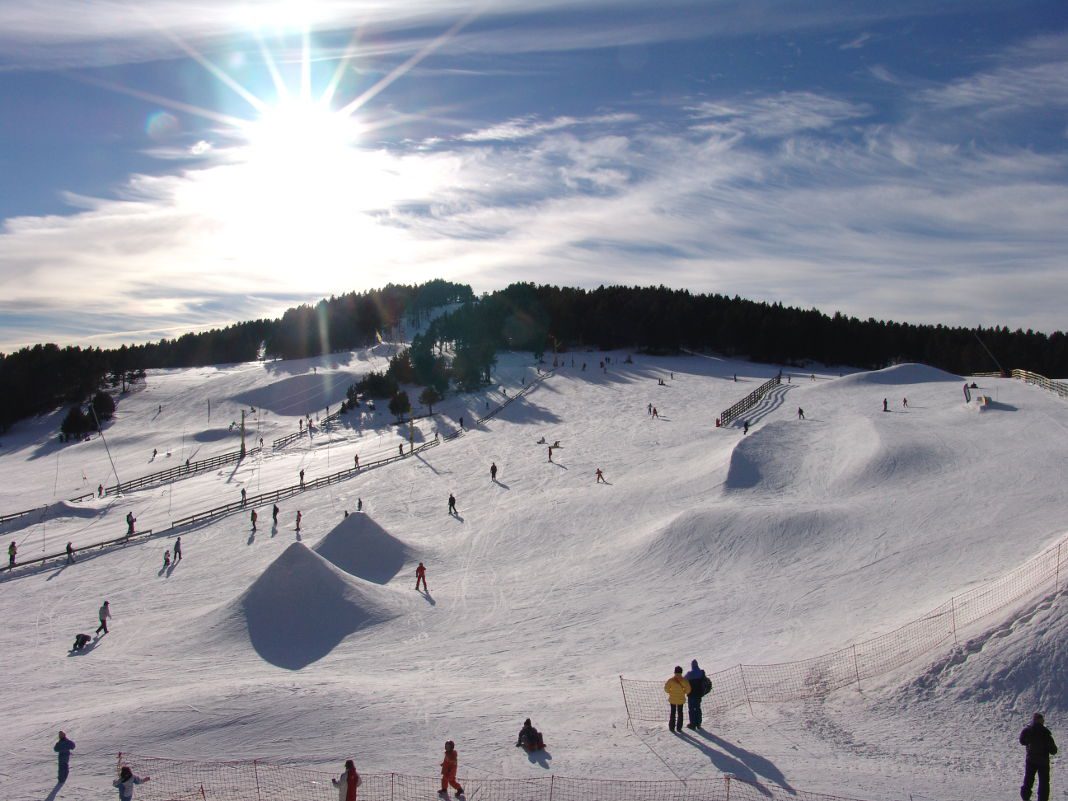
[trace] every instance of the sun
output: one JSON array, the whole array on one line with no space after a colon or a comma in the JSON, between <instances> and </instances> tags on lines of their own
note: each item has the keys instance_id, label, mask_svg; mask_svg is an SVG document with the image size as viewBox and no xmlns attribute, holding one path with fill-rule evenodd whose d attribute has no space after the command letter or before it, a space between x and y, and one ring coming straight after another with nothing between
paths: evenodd
<instances>
[{"instance_id":1,"label":"sun","mask_svg":"<svg viewBox=\"0 0 1068 801\"><path fill-rule=\"evenodd\" d=\"M342 114L320 101L304 98L286 98L262 111L258 119L249 124L244 132L247 139L246 159L248 163L286 180L298 180L303 176L310 179L320 180L348 159L359 144L360 128L358 121L351 116Z\"/></svg>"}]
</instances>

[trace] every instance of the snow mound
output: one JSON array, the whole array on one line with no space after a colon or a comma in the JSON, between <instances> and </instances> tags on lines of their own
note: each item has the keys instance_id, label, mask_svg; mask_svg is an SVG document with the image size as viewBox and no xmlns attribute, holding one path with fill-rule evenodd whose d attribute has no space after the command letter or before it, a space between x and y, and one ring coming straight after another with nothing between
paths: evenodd
<instances>
[{"instance_id":1,"label":"snow mound","mask_svg":"<svg viewBox=\"0 0 1068 801\"><path fill-rule=\"evenodd\" d=\"M858 373L837 379L833 382L839 386L846 385L869 384L886 385L905 385L938 382L951 382L958 383L963 381L962 377L930 366L914 363L904 363L875 371Z\"/></svg>"},{"instance_id":2,"label":"snow mound","mask_svg":"<svg viewBox=\"0 0 1068 801\"><path fill-rule=\"evenodd\" d=\"M932 705L989 704L1006 714L1027 717L1036 710L1058 718L1068 711L1068 687L1062 678L1068 673L1068 617L1065 613L1068 602L1064 594L1044 597L1002 623L969 640L932 665L920 676L907 684L898 695L907 703Z\"/></svg>"},{"instance_id":3,"label":"snow mound","mask_svg":"<svg viewBox=\"0 0 1068 801\"><path fill-rule=\"evenodd\" d=\"M363 584L343 573L300 542L294 542L254 582L247 590L225 609L225 620L245 624L248 638L256 652L266 661L280 668L299 670L325 657L345 638L356 632L394 618L399 614L384 590Z\"/></svg>"},{"instance_id":4,"label":"snow mound","mask_svg":"<svg viewBox=\"0 0 1068 801\"><path fill-rule=\"evenodd\" d=\"M350 515L323 537L312 549L321 557L347 573L377 584L387 584L411 558L411 551L404 543L391 535L367 514L358 513Z\"/></svg>"},{"instance_id":5,"label":"snow mound","mask_svg":"<svg viewBox=\"0 0 1068 801\"><path fill-rule=\"evenodd\" d=\"M327 406L336 406L344 399L347 388L359 378L359 374L345 371L323 371L292 376L262 387L255 388L232 396L233 401L284 416L298 416L320 412Z\"/></svg>"},{"instance_id":6,"label":"snow mound","mask_svg":"<svg viewBox=\"0 0 1068 801\"><path fill-rule=\"evenodd\" d=\"M78 504L63 500L38 508L27 514L0 524L0 534L12 533L43 523L58 521L65 519L86 519L98 517L101 513L101 509L91 504Z\"/></svg>"}]
</instances>

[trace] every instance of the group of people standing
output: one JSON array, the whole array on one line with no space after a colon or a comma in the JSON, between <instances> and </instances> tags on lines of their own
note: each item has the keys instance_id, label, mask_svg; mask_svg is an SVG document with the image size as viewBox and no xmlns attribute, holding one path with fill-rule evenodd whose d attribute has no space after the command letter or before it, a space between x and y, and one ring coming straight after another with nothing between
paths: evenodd
<instances>
[{"instance_id":1,"label":"group of people standing","mask_svg":"<svg viewBox=\"0 0 1068 801\"><path fill-rule=\"evenodd\" d=\"M688 729L695 730L701 728L703 718L701 703L704 696L711 692L711 683L704 670L699 667L698 662L695 658L691 663L691 670L684 675L682 666L675 666L673 675L665 682L664 690L668 697L670 709L669 720L669 731L681 732L684 723L683 712L683 703L687 706L689 722L685 724Z\"/></svg>"}]
</instances>

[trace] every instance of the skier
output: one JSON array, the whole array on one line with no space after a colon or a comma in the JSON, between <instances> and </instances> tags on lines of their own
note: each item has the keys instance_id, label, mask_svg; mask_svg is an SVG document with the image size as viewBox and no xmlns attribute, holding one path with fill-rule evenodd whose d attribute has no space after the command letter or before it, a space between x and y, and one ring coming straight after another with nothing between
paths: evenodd
<instances>
[{"instance_id":1,"label":"skier","mask_svg":"<svg viewBox=\"0 0 1068 801\"><path fill-rule=\"evenodd\" d=\"M362 498L358 498L357 510L358 512L362 512L362 508L363 506L362 502Z\"/></svg>"},{"instance_id":2,"label":"skier","mask_svg":"<svg viewBox=\"0 0 1068 801\"><path fill-rule=\"evenodd\" d=\"M98 497L103 497L103 488L102 484L98 484L98 494L97 492Z\"/></svg>"},{"instance_id":3,"label":"skier","mask_svg":"<svg viewBox=\"0 0 1068 801\"><path fill-rule=\"evenodd\" d=\"M464 430L464 423L463 418L461 415L459 418L459 423L461 430Z\"/></svg>"},{"instance_id":4,"label":"skier","mask_svg":"<svg viewBox=\"0 0 1068 801\"><path fill-rule=\"evenodd\" d=\"M13 569L16 564L17 546L14 540L9 545L8 551L9 559L9 569Z\"/></svg>"},{"instance_id":5,"label":"skier","mask_svg":"<svg viewBox=\"0 0 1068 801\"><path fill-rule=\"evenodd\" d=\"M247 496L246 489L242 488L240 492L241 494L241 503L242 507L246 505Z\"/></svg>"},{"instance_id":6,"label":"skier","mask_svg":"<svg viewBox=\"0 0 1068 801\"><path fill-rule=\"evenodd\" d=\"M883 410L884 412L888 412L888 402L886 398L884 398L883 401Z\"/></svg>"},{"instance_id":7,"label":"skier","mask_svg":"<svg viewBox=\"0 0 1068 801\"><path fill-rule=\"evenodd\" d=\"M805 419L803 409L799 406L797 412L798 416L798 420L803 420Z\"/></svg>"},{"instance_id":8,"label":"skier","mask_svg":"<svg viewBox=\"0 0 1068 801\"><path fill-rule=\"evenodd\" d=\"M1058 750L1051 733L1045 726L1043 715L1036 712L1033 716L1032 723L1023 729L1019 738L1020 744L1026 746L1025 775L1023 784L1019 790L1022 801L1030 801L1035 777L1038 776L1038 801L1048 801L1050 794L1050 775L1049 756L1057 754Z\"/></svg>"},{"instance_id":9,"label":"skier","mask_svg":"<svg viewBox=\"0 0 1068 801\"><path fill-rule=\"evenodd\" d=\"M98 613L100 624L94 633L100 634L101 629L105 635L108 633L107 621L111 616L109 601L105 600L99 610Z\"/></svg>"},{"instance_id":10,"label":"skier","mask_svg":"<svg viewBox=\"0 0 1068 801\"><path fill-rule=\"evenodd\" d=\"M66 736L65 732L60 731L58 735L58 740L55 744L53 750L58 754L58 771L57 782L62 785L67 780L69 773L69 768L70 752L75 749L75 743Z\"/></svg>"},{"instance_id":11,"label":"skier","mask_svg":"<svg viewBox=\"0 0 1068 801\"><path fill-rule=\"evenodd\" d=\"M303 488L305 483L304 479L305 473L304 469L301 469L299 475L299 485Z\"/></svg>"},{"instance_id":12,"label":"skier","mask_svg":"<svg viewBox=\"0 0 1068 801\"><path fill-rule=\"evenodd\" d=\"M298 510L296 514L296 531L299 532L300 530L302 515L301 511Z\"/></svg>"},{"instance_id":13,"label":"skier","mask_svg":"<svg viewBox=\"0 0 1068 801\"><path fill-rule=\"evenodd\" d=\"M67 564L72 564L75 560L73 555L74 551L72 544L69 540L66 546Z\"/></svg>"},{"instance_id":14,"label":"skier","mask_svg":"<svg viewBox=\"0 0 1068 801\"><path fill-rule=\"evenodd\" d=\"M153 460L156 458L158 451L155 447L153 450L152 459Z\"/></svg>"},{"instance_id":15,"label":"skier","mask_svg":"<svg viewBox=\"0 0 1068 801\"><path fill-rule=\"evenodd\" d=\"M596 483L607 483L604 478L602 470L598 467L595 472L596 478Z\"/></svg>"},{"instance_id":16,"label":"skier","mask_svg":"<svg viewBox=\"0 0 1068 801\"><path fill-rule=\"evenodd\" d=\"M345 772L341 774L339 778L331 780L334 787L338 788L339 793L338 797L339 801L356 801L357 795L357 789L362 783L361 777L356 770L353 759L348 759L345 763Z\"/></svg>"},{"instance_id":17,"label":"skier","mask_svg":"<svg viewBox=\"0 0 1068 801\"><path fill-rule=\"evenodd\" d=\"M544 739L541 733L532 725L531 720L526 718L517 738L516 747L522 747L525 751L530 752L541 750L545 748Z\"/></svg>"},{"instance_id":18,"label":"skier","mask_svg":"<svg viewBox=\"0 0 1068 801\"><path fill-rule=\"evenodd\" d=\"M80 633L75 635L74 643L71 650L74 652L83 651L86 645L92 638L89 634Z\"/></svg>"},{"instance_id":19,"label":"skier","mask_svg":"<svg viewBox=\"0 0 1068 801\"><path fill-rule=\"evenodd\" d=\"M128 512L126 516L126 520L128 527L126 534L126 536L130 536L134 534L135 528L136 519L133 515L132 512Z\"/></svg>"},{"instance_id":20,"label":"skier","mask_svg":"<svg viewBox=\"0 0 1068 801\"><path fill-rule=\"evenodd\" d=\"M163 560L163 568L165 569L170 566L171 562L170 551L165 549Z\"/></svg>"},{"instance_id":21,"label":"skier","mask_svg":"<svg viewBox=\"0 0 1068 801\"><path fill-rule=\"evenodd\" d=\"M652 412L652 405L650 402L647 407L647 414L651 416Z\"/></svg>"},{"instance_id":22,"label":"skier","mask_svg":"<svg viewBox=\"0 0 1068 801\"><path fill-rule=\"evenodd\" d=\"M113 786L118 789L120 801L133 801L134 793L134 785L139 785L150 781L150 776L139 777L133 774L132 769L124 765L121 769L119 779L113 781Z\"/></svg>"},{"instance_id":23,"label":"skier","mask_svg":"<svg viewBox=\"0 0 1068 801\"><path fill-rule=\"evenodd\" d=\"M903 408L908 408L908 404L907 397L904 397L903 400Z\"/></svg>"},{"instance_id":24,"label":"skier","mask_svg":"<svg viewBox=\"0 0 1068 801\"><path fill-rule=\"evenodd\" d=\"M399 449L399 456L403 458L404 452L403 447L403 443L402 443L398 445Z\"/></svg>"},{"instance_id":25,"label":"skier","mask_svg":"<svg viewBox=\"0 0 1068 801\"><path fill-rule=\"evenodd\" d=\"M664 689L669 698L670 711L669 722L669 731L676 731L681 732L683 725L683 706L691 689L689 682L683 676L682 666L675 666L674 675L665 682Z\"/></svg>"},{"instance_id":26,"label":"skier","mask_svg":"<svg viewBox=\"0 0 1068 801\"><path fill-rule=\"evenodd\" d=\"M657 407L654 406L652 412L652 416L653 418L657 418L659 417Z\"/></svg>"},{"instance_id":27,"label":"skier","mask_svg":"<svg viewBox=\"0 0 1068 801\"><path fill-rule=\"evenodd\" d=\"M257 523L258 515L255 509L252 509L250 516L252 531L254 533L257 529Z\"/></svg>"},{"instance_id":28,"label":"skier","mask_svg":"<svg viewBox=\"0 0 1068 801\"><path fill-rule=\"evenodd\" d=\"M426 569L423 563L420 561L416 570L417 582L415 588L418 592L421 581L423 586L424 591L428 593L428 588L426 582Z\"/></svg>"},{"instance_id":29,"label":"skier","mask_svg":"<svg viewBox=\"0 0 1068 801\"><path fill-rule=\"evenodd\" d=\"M491 481L496 481L496 477L498 469L495 462L491 462L490 473L491 477Z\"/></svg>"},{"instance_id":30,"label":"skier","mask_svg":"<svg viewBox=\"0 0 1068 801\"><path fill-rule=\"evenodd\" d=\"M548 450L548 461L551 462L553 461L552 458L553 447L549 445Z\"/></svg>"},{"instance_id":31,"label":"skier","mask_svg":"<svg viewBox=\"0 0 1068 801\"><path fill-rule=\"evenodd\" d=\"M456 501L454 495L450 493L448 501L448 511L450 515L456 515Z\"/></svg>"},{"instance_id":32,"label":"skier","mask_svg":"<svg viewBox=\"0 0 1068 801\"><path fill-rule=\"evenodd\" d=\"M450 740L445 742L445 751L444 758L441 764L441 788L438 794L443 799L448 797L447 790L449 786L453 787L457 798L463 798L463 788L457 783L456 776L458 764L458 753L455 749L455 743Z\"/></svg>"},{"instance_id":33,"label":"skier","mask_svg":"<svg viewBox=\"0 0 1068 801\"><path fill-rule=\"evenodd\" d=\"M743 421L743 435L747 435L749 428L749 422L750 421L747 420Z\"/></svg>"},{"instance_id":34,"label":"skier","mask_svg":"<svg viewBox=\"0 0 1068 801\"><path fill-rule=\"evenodd\" d=\"M357 453L355 456L354 454L354 468L358 470L359 468L359 458Z\"/></svg>"},{"instance_id":35,"label":"skier","mask_svg":"<svg viewBox=\"0 0 1068 801\"><path fill-rule=\"evenodd\" d=\"M174 544L173 549L173 555L175 564L182 559L181 542L181 538L177 537Z\"/></svg>"},{"instance_id":36,"label":"skier","mask_svg":"<svg viewBox=\"0 0 1068 801\"><path fill-rule=\"evenodd\" d=\"M273 523L276 527L279 513L279 507L274 503L272 514Z\"/></svg>"},{"instance_id":37,"label":"skier","mask_svg":"<svg viewBox=\"0 0 1068 801\"><path fill-rule=\"evenodd\" d=\"M688 721L687 728L694 730L701 728L703 716L701 708L702 697L709 691L710 683L704 670L700 668L696 659L691 661L691 669L685 676L685 680L689 682L692 691L687 695Z\"/></svg>"}]
</instances>

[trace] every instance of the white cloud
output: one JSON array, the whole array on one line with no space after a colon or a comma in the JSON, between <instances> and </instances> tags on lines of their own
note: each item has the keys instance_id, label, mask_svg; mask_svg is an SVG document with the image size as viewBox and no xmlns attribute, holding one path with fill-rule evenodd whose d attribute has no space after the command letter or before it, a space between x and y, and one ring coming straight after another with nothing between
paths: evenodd
<instances>
[{"instance_id":1,"label":"white cloud","mask_svg":"<svg viewBox=\"0 0 1068 801\"><path fill-rule=\"evenodd\" d=\"M719 101L705 101L692 106L691 111L695 119L709 121L703 126L707 130L743 133L759 137L778 138L800 131L826 129L846 120L861 118L870 114L872 110L868 106L809 92L784 92L777 95L725 102Z\"/></svg>"}]
</instances>

